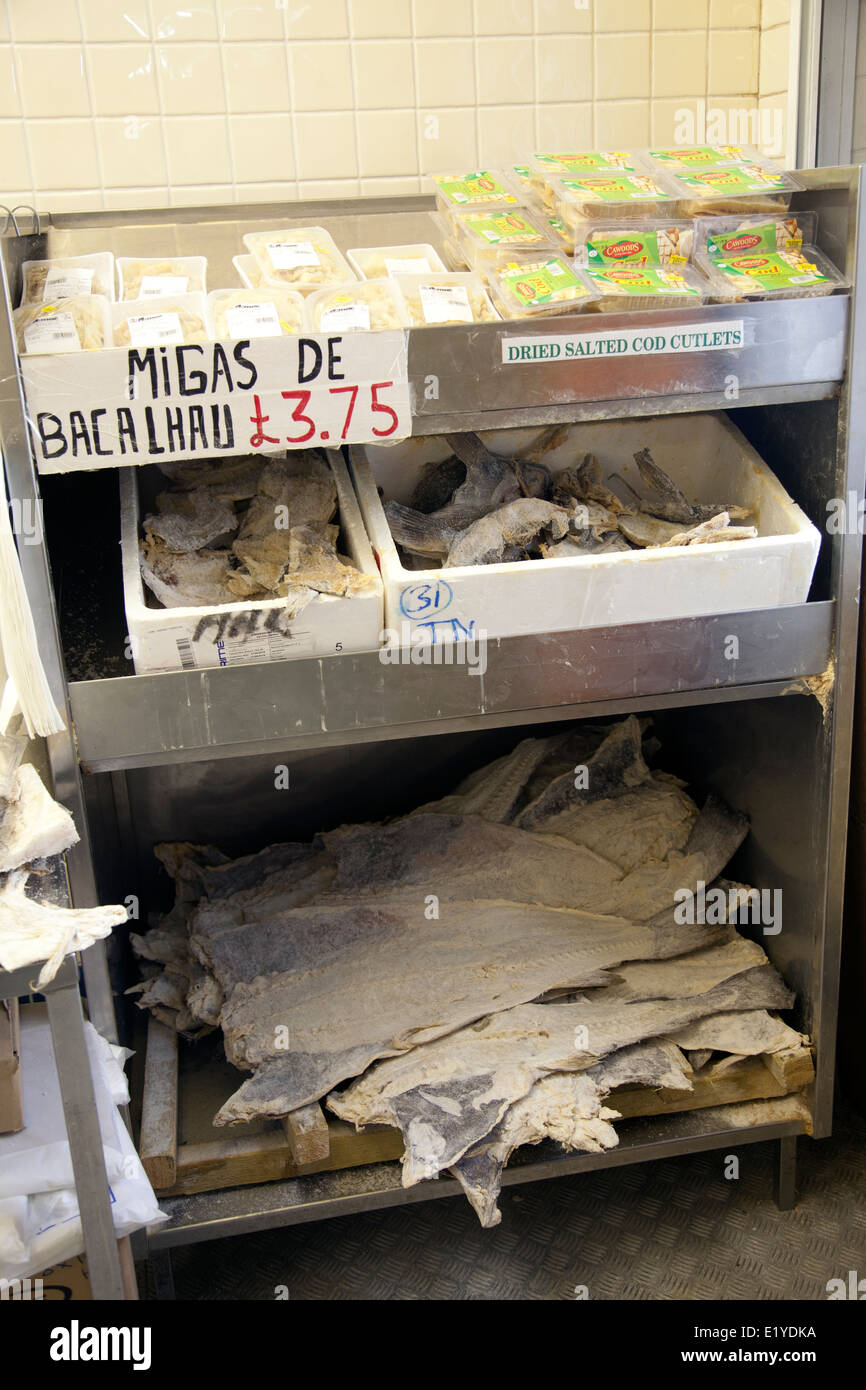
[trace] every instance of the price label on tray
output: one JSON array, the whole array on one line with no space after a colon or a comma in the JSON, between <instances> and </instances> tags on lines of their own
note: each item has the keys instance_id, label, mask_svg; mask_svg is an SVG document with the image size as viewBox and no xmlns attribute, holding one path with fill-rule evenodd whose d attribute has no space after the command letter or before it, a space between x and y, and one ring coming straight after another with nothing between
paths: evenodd
<instances>
[{"instance_id":1,"label":"price label on tray","mask_svg":"<svg viewBox=\"0 0 866 1390\"><path fill-rule=\"evenodd\" d=\"M254 337L224 342L193 343L171 342L162 314L142 315L141 340L128 348L76 354L76 371L57 347L39 346L48 356L24 356L21 367L39 472L47 473L262 452L283 453L286 449L394 440L411 435L411 407L407 365L408 334L402 330Z\"/></svg>"}]
</instances>

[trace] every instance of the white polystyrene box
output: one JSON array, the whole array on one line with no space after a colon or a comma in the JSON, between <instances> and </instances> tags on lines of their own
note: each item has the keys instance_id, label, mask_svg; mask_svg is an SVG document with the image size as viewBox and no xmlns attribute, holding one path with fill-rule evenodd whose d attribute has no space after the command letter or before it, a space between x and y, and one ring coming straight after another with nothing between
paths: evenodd
<instances>
[{"instance_id":1,"label":"white polystyrene box","mask_svg":"<svg viewBox=\"0 0 866 1390\"><path fill-rule=\"evenodd\" d=\"M138 469L120 471L122 565L125 611L136 674L226 666L373 650L378 647L383 624L383 594L378 572L344 462L339 453L329 452L327 456L335 477L341 533L338 549L361 571L376 580L369 593L343 597L319 593L290 625L290 636L266 625L284 605L283 599L243 600L213 607L206 606L161 608L145 586L140 573L138 542L141 516Z\"/></svg>"},{"instance_id":2,"label":"white polystyrene box","mask_svg":"<svg viewBox=\"0 0 866 1390\"><path fill-rule=\"evenodd\" d=\"M606 480L615 472L647 495L632 456L646 446L692 501L746 505L755 511L745 524L756 524L760 535L753 540L602 555L416 571L403 569L378 496L407 503L423 464L451 455L444 438L413 438L391 446L354 447L350 451L360 506L384 583L386 626L399 632L407 621L413 629L434 623L436 641L485 631L490 638L716 614L805 602L820 548L820 534L727 415L710 413L570 425L566 441L543 459L554 472L579 463L587 451L598 456ZM483 433L481 437L494 452L518 455L540 435L535 428Z\"/></svg>"}]
</instances>

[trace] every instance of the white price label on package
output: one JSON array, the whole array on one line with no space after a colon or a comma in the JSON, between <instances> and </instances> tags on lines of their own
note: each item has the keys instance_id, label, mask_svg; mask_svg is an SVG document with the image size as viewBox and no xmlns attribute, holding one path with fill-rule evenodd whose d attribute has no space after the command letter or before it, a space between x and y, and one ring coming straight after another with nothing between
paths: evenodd
<instances>
[{"instance_id":1,"label":"white price label on package","mask_svg":"<svg viewBox=\"0 0 866 1390\"><path fill-rule=\"evenodd\" d=\"M353 300L346 303L336 304L322 312L320 318L320 328L322 332L337 333L344 331L369 331L371 326L369 306L361 302Z\"/></svg>"},{"instance_id":2,"label":"white price label on package","mask_svg":"<svg viewBox=\"0 0 866 1390\"><path fill-rule=\"evenodd\" d=\"M185 276L169 275L160 276L144 275L141 280L139 298L152 298L187 293L189 284L189 277Z\"/></svg>"},{"instance_id":3,"label":"white price label on package","mask_svg":"<svg viewBox=\"0 0 866 1390\"><path fill-rule=\"evenodd\" d=\"M225 312L229 336L234 339L248 337L278 337L281 333L279 316L275 304L268 302L255 302L247 304L239 304L227 308Z\"/></svg>"},{"instance_id":4,"label":"white price label on package","mask_svg":"<svg viewBox=\"0 0 866 1390\"><path fill-rule=\"evenodd\" d=\"M74 268L52 267L47 274L43 290L42 301L47 302L91 293L94 274L93 268Z\"/></svg>"},{"instance_id":5,"label":"white price label on package","mask_svg":"<svg viewBox=\"0 0 866 1390\"><path fill-rule=\"evenodd\" d=\"M471 323L474 319L467 291L462 285L420 285L419 292L425 320L429 324L458 321Z\"/></svg>"},{"instance_id":6,"label":"white price label on package","mask_svg":"<svg viewBox=\"0 0 866 1390\"><path fill-rule=\"evenodd\" d=\"M175 311L142 315L132 315L127 321L131 343L136 348L183 343L183 332L179 316Z\"/></svg>"},{"instance_id":7,"label":"white price label on package","mask_svg":"<svg viewBox=\"0 0 866 1390\"><path fill-rule=\"evenodd\" d=\"M24 341L26 353L47 354L80 350L81 346L76 329L73 315L68 312L50 312L41 314L24 329Z\"/></svg>"},{"instance_id":8,"label":"white price label on package","mask_svg":"<svg viewBox=\"0 0 866 1390\"><path fill-rule=\"evenodd\" d=\"M320 264L320 259L311 242L299 241L297 242L267 242L267 250L273 265L278 269L293 269L305 266L315 266Z\"/></svg>"}]
</instances>

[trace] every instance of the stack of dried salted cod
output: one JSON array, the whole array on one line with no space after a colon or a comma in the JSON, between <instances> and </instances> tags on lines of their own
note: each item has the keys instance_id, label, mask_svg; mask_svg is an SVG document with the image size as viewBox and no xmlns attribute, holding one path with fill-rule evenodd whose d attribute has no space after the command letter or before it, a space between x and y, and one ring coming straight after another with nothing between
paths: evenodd
<instances>
[{"instance_id":1,"label":"stack of dried salted cod","mask_svg":"<svg viewBox=\"0 0 866 1390\"><path fill-rule=\"evenodd\" d=\"M700 812L676 779L646 767L639 722L633 719L523 744L469 778L453 794L389 824L345 827L306 845L280 845L234 862L209 847L164 846L158 851L178 884L178 902L169 917L137 943L140 953L167 969L148 983L141 1002L186 1028L221 1025L230 1061L255 1073L219 1111L216 1124L286 1114L359 1077L329 1100L332 1109L359 1124L382 1120L400 1126L406 1139L404 1181L410 1183L453 1167L485 1222L495 1221L500 1171L513 1147L551 1136L572 1147L598 1147L617 1142L602 1097L623 1081L689 1087L690 1065L678 1047L746 1053L790 1046L796 1036L765 1012L790 1005L792 998L761 952L724 924L682 925L674 916L675 891L715 881L746 834L746 822L711 798Z\"/></svg>"}]
</instances>

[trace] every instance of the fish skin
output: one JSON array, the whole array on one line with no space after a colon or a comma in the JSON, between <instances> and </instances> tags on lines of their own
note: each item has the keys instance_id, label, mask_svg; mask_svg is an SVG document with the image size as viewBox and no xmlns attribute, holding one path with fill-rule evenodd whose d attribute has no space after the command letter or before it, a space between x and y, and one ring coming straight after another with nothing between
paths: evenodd
<instances>
[{"instance_id":1,"label":"fish skin","mask_svg":"<svg viewBox=\"0 0 866 1390\"><path fill-rule=\"evenodd\" d=\"M409 506L414 510L427 514L435 513L450 504L457 489L467 478L467 465L453 455L447 459L424 465L409 500Z\"/></svg>"},{"instance_id":2,"label":"fish skin","mask_svg":"<svg viewBox=\"0 0 866 1390\"><path fill-rule=\"evenodd\" d=\"M525 546L540 537L540 533L547 531L553 540L560 540L568 533L570 516L566 509L536 498L520 498L503 506L472 524L450 547L444 568L500 562L506 546L516 544Z\"/></svg>"},{"instance_id":3,"label":"fish skin","mask_svg":"<svg viewBox=\"0 0 866 1390\"><path fill-rule=\"evenodd\" d=\"M520 497L520 486L512 461L495 456L475 433L447 435L446 441L456 455L466 466L467 472L466 479L454 492L451 505L459 507L474 507L483 512Z\"/></svg>"},{"instance_id":4,"label":"fish skin","mask_svg":"<svg viewBox=\"0 0 866 1390\"><path fill-rule=\"evenodd\" d=\"M460 533L460 528L440 519L438 514L428 514L416 511L400 503L389 501L384 504L383 509L392 537L397 544L414 553L441 559L448 554L449 549Z\"/></svg>"}]
</instances>

